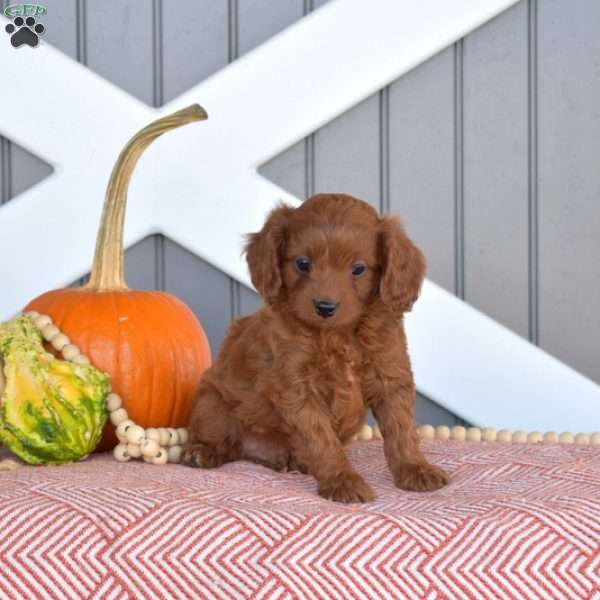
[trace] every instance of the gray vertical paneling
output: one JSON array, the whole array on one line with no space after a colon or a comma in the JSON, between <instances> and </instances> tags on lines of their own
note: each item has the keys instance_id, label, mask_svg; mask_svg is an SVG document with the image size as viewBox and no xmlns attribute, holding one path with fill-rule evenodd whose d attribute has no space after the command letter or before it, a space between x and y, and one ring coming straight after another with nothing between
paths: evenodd
<instances>
[{"instance_id":1,"label":"gray vertical paneling","mask_svg":"<svg viewBox=\"0 0 600 600\"><path fill-rule=\"evenodd\" d=\"M1 205L7 202L12 198L11 181L11 161L10 142L7 138L0 136L0 205Z\"/></svg>"},{"instance_id":2,"label":"gray vertical paneling","mask_svg":"<svg viewBox=\"0 0 600 600\"><path fill-rule=\"evenodd\" d=\"M600 270L595 266L600 252L600 171L596 160L600 153L600 5L597 1L525 0L268 162L259 169L262 174L301 199L318 191L347 192L400 215L429 260L429 277L487 313L600 382L600 364L597 359L600 324L595 311L600 292ZM101 2L97 0L47 0L44 40L147 103L155 105L168 101L326 2L322 0L161 0ZM159 234L142 240L126 252L126 275L131 287L168 289L188 303L204 323L215 354L231 318L256 311L262 303L258 296ZM0 203L8 200L50 174L51 167L17 146L0 137ZM419 395L416 409L418 421L453 424L461 420Z\"/></svg>"},{"instance_id":3,"label":"gray vertical paneling","mask_svg":"<svg viewBox=\"0 0 600 600\"><path fill-rule=\"evenodd\" d=\"M450 48L435 56L383 90L380 97L381 115L381 147L380 184L383 208L401 216L413 240L423 249L428 261L428 277L451 291L455 291L456 283L455 243L456 219L456 162L455 49ZM416 422L454 425L457 421L450 412L418 393L415 404Z\"/></svg>"},{"instance_id":4,"label":"gray vertical paneling","mask_svg":"<svg viewBox=\"0 0 600 600\"><path fill-rule=\"evenodd\" d=\"M278 0L278 2L265 2L265 0L238 0L238 32L237 49L239 57L283 29L303 16L304 8L303 0Z\"/></svg>"},{"instance_id":5,"label":"gray vertical paneling","mask_svg":"<svg viewBox=\"0 0 600 600\"><path fill-rule=\"evenodd\" d=\"M48 42L72 58L77 58L77 13L76 0L46 0L42 3L47 9L47 14L38 20L45 25L45 31L41 38L44 42Z\"/></svg>"},{"instance_id":6,"label":"gray vertical paneling","mask_svg":"<svg viewBox=\"0 0 600 600\"><path fill-rule=\"evenodd\" d=\"M455 293L459 298L464 299L465 289L465 273L464 240L465 228L464 205L464 130L463 119L464 115L463 98L464 87L463 76L464 40L459 40L454 45L454 231Z\"/></svg>"},{"instance_id":7,"label":"gray vertical paneling","mask_svg":"<svg viewBox=\"0 0 600 600\"><path fill-rule=\"evenodd\" d=\"M153 90L153 104L156 108L164 103L164 83L163 60L163 47L164 43L163 36L163 0L152 0L152 60Z\"/></svg>"},{"instance_id":8,"label":"gray vertical paneling","mask_svg":"<svg viewBox=\"0 0 600 600\"><path fill-rule=\"evenodd\" d=\"M375 94L320 129L314 135L314 180L315 192L339 192L348 193L367 201L379 210L380 206L379 157L380 150L379 141L379 94Z\"/></svg>"},{"instance_id":9,"label":"gray vertical paneling","mask_svg":"<svg viewBox=\"0 0 600 600\"><path fill-rule=\"evenodd\" d=\"M11 195L10 184L10 172L11 168L10 163L10 154L9 149L10 141L6 138L0 135L0 206L9 201ZM0 8L3 13L5 6L9 3L4 0L0 0Z\"/></svg>"},{"instance_id":10,"label":"gray vertical paneling","mask_svg":"<svg viewBox=\"0 0 600 600\"><path fill-rule=\"evenodd\" d=\"M464 424L451 413L421 394L417 394L417 397L415 405L415 417L418 424L430 424L435 426L440 425L445 425Z\"/></svg>"},{"instance_id":11,"label":"gray vertical paneling","mask_svg":"<svg viewBox=\"0 0 600 600\"><path fill-rule=\"evenodd\" d=\"M538 172L538 78L537 74L538 62L537 54L538 50L537 31L537 10L538 0L528 0L528 7L528 206L528 225L529 233L528 237L529 295L529 338L532 343L539 344L539 249L538 236L539 232L538 223L539 219Z\"/></svg>"},{"instance_id":12,"label":"gray vertical paneling","mask_svg":"<svg viewBox=\"0 0 600 600\"><path fill-rule=\"evenodd\" d=\"M402 217L413 240L423 249L428 261L428 275L433 281L453 292L455 285L454 234L455 227L454 208L455 167L454 157L454 49L450 48L433 57L391 85L389 95L389 190L391 210Z\"/></svg>"},{"instance_id":13,"label":"gray vertical paneling","mask_svg":"<svg viewBox=\"0 0 600 600\"><path fill-rule=\"evenodd\" d=\"M128 286L133 289L150 290L158 289L157 274L156 264L154 258L154 254L156 246L156 236L149 236L126 250L125 257L125 276Z\"/></svg>"},{"instance_id":14,"label":"gray vertical paneling","mask_svg":"<svg viewBox=\"0 0 600 600\"><path fill-rule=\"evenodd\" d=\"M528 22L527 3L521 2L467 37L463 44L463 128L464 258L465 298L468 302L525 337L528 336L528 122Z\"/></svg>"},{"instance_id":15,"label":"gray vertical paneling","mask_svg":"<svg viewBox=\"0 0 600 600\"><path fill-rule=\"evenodd\" d=\"M193 86L212 73L226 65L229 59L229 4L226 0L212 1L184 1L163 0L162 15L162 96L166 102ZM190 306L201 321L209 339L213 356L218 352L223 336L236 306L234 285L230 279L166 238L156 248L157 272L162 275L164 288L181 298ZM182 64L189 65L189 68L181 68ZM210 115L211 107L206 107Z\"/></svg>"},{"instance_id":16,"label":"gray vertical paneling","mask_svg":"<svg viewBox=\"0 0 600 600\"><path fill-rule=\"evenodd\" d=\"M118 4L113 2L110 9L102 2L79 2L79 58L93 70L118 86L150 105L156 105L161 101L162 87L156 78L157 58L161 56L157 51L157 25L160 29L161 15L156 3L148 1L142 3L131 0L119 0ZM157 249L161 248L162 240L157 237L146 240L132 252L133 263L130 258L129 276L134 281L139 280L141 287L161 287L161 282L151 278L148 274L156 272Z\"/></svg>"},{"instance_id":17,"label":"gray vertical paneling","mask_svg":"<svg viewBox=\"0 0 600 600\"><path fill-rule=\"evenodd\" d=\"M137 290L152 290L160 288L157 284L157 275L155 261L151 258L155 248L157 236L148 236L125 250L125 279L129 288ZM70 287L79 287L85 284L89 278L89 272L77 281L72 283ZM90 243L90 264L93 257L94 246L95 240Z\"/></svg>"},{"instance_id":18,"label":"gray vertical paneling","mask_svg":"<svg viewBox=\"0 0 600 600\"><path fill-rule=\"evenodd\" d=\"M0 137L0 204L7 202L40 181L44 179L53 172L52 166L6 138Z\"/></svg>"},{"instance_id":19,"label":"gray vertical paneling","mask_svg":"<svg viewBox=\"0 0 600 600\"><path fill-rule=\"evenodd\" d=\"M133 0L120 0L109 3L94 1L86 2L87 64L94 71L151 106L154 100L153 59L153 2L141 2Z\"/></svg>"},{"instance_id":20,"label":"gray vertical paneling","mask_svg":"<svg viewBox=\"0 0 600 600\"><path fill-rule=\"evenodd\" d=\"M241 286L240 301L240 315L248 315L253 313L260 309L263 305L262 298L255 292L245 286Z\"/></svg>"},{"instance_id":21,"label":"gray vertical paneling","mask_svg":"<svg viewBox=\"0 0 600 600\"><path fill-rule=\"evenodd\" d=\"M164 247L165 255L165 264L170 265L165 272L165 289L182 300L191 308L202 323L210 343L212 355L216 356L227 327L231 319L232 313L230 299L230 278L172 241L166 238Z\"/></svg>"},{"instance_id":22,"label":"gray vertical paneling","mask_svg":"<svg viewBox=\"0 0 600 600\"><path fill-rule=\"evenodd\" d=\"M295 144L260 167L259 172L264 176L301 199L306 199L315 193L315 134L310 134L303 140ZM303 11L305 15L317 8L313 0L304 0ZM325 0L319 4L323 4L328 1ZM296 12L296 6L293 11Z\"/></svg>"},{"instance_id":23,"label":"gray vertical paneling","mask_svg":"<svg viewBox=\"0 0 600 600\"><path fill-rule=\"evenodd\" d=\"M11 170L10 141L6 138L0 135L0 206L10 200L11 196ZM0 8L3 12L6 4L5 0L0 0Z\"/></svg>"},{"instance_id":24,"label":"gray vertical paneling","mask_svg":"<svg viewBox=\"0 0 600 600\"><path fill-rule=\"evenodd\" d=\"M277 33L303 16L307 8L302 0L283 0L275 4L271 3L267 7L263 0L237 0L230 3L230 56L232 60L242 55ZM302 184L302 175L304 171L304 146L300 142L263 166L259 172L295 194L302 195L298 193ZM257 295L237 282L231 281L230 287L231 307L231 317L235 318L255 311L261 303Z\"/></svg>"},{"instance_id":25,"label":"gray vertical paneling","mask_svg":"<svg viewBox=\"0 0 600 600\"><path fill-rule=\"evenodd\" d=\"M300 199L304 199L306 194L306 179L305 175L306 147L306 143L304 140L295 144L266 163L259 168L259 173L268 179L294 195Z\"/></svg>"},{"instance_id":26,"label":"gray vertical paneling","mask_svg":"<svg viewBox=\"0 0 600 600\"><path fill-rule=\"evenodd\" d=\"M164 92L164 101L169 101L221 68L228 63L228 0L163 0L162 6L163 36L162 48ZM197 99L202 104L202 99Z\"/></svg>"},{"instance_id":27,"label":"gray vertical paneling","mask_svg":"<svg viewBox=\"0 0 600 600\"><path fill-rule=\"evenodd\" d=\"M42 160L16 144L5 138L0 138L0 203L7 202L47 176L52 173L52 167ZM70 56L74 56L75 50L74 41L76 36L74 0L69 0L59 3L55 0L51 0L43 5L48 9L48 14L38 20L45 25L46 29L42 37L44 41L54 45ZM0 6L3 10L6 6L19 2L2 2Z\"/></svg>"},{"instance_id":28,"label":"gray vertical paneling","mask_svg":"<svg viewBox=\"0 0 600 600\"><path fill-rule=\"evenodd\" d=\"M12 171L11 169L11 189L13 197L21 193L36 183L42 180L52 173L52 167L37 157L16 144L12 143L10 146Z\"/></svg>"},{"instance_id":29,"label":"gray vertical paneling","mask_svg":"<svg viewBox=\"0 0 600 600\"><path fill-rule=\"evenodd\" d=\"M571 3L554 0L545 0L538 5L538 143L539 243L539 330L540 346L600 382L600 362L599 357L600 323L598 312L600 289L600 4L595 0L581 0Z\"/></svg>"},{"instance_id":30,"label":"gray vertical paneling","mask_svg":"<svg viewBox=\"0 0 600 600\"><path fill-rule=\"evenodd\" d=\"M387 86L378 93L379 109L379 189L380 213L383 214L391 212L390 180L390 86Z\"/></svg>"}]
</instances>

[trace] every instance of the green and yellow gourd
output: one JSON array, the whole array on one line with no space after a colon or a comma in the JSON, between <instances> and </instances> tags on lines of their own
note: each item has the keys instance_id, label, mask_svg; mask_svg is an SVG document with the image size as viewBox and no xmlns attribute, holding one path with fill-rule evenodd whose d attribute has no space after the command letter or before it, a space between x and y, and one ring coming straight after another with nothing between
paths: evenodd
<instances>
[{"instance_id":1,"label":"green and yellow gourd","mask_svg":"<svg viewBox=\"0 0 600 600\"><path fill-rule=\"evenodd\" d=\"M0 325L0 441L24 461L30 464L60 464L81 460L95 449L101 439L103 429L108 417L106 399L109 392L109 376L88 364L78 364L57 359L44 349L40 332L29 317L21 316Z\"/></svg>"}]
</instances>

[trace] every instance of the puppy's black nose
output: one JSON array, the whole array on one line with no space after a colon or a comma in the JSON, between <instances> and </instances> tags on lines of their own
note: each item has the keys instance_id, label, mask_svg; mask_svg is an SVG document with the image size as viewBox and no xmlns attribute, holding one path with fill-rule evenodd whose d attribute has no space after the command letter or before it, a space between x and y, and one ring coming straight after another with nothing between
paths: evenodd
<instances>
[{"instance_id":1,"label":"puppy's black nose","mask_svg":"<svg viewBox=\"0 0 600 600\"><path fill-rule=\"evenodd\" d=\"M335 301L330 299L320 299L318 300L313 300L316 311L320 316L324 318L328 318L333 316L339 304Z\"/></svg>"}]
</instances>

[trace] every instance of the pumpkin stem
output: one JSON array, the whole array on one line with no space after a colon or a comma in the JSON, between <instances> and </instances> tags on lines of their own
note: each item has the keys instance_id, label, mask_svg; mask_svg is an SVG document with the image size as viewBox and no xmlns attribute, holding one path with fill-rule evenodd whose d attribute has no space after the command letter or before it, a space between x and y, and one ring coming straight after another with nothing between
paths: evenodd
<instances>
[{"instance_id":1,"label":"pumpkin stem","mask_svg":"<svg viewBox=\"0 0 600 600\"><path fill-rule=\"evenodd\" d=\"M207 112L200 106L195 104L151 123L131 138L121 152L113 168L106 192L101 221L97 237L93 264L90 279L83 289L95 291L128 290L124 276L124 258L123 237L124 223L128 186L133 171L140 156L153 141L167 131L193 122L207 119Z\"/></svg>"}]
</instances>

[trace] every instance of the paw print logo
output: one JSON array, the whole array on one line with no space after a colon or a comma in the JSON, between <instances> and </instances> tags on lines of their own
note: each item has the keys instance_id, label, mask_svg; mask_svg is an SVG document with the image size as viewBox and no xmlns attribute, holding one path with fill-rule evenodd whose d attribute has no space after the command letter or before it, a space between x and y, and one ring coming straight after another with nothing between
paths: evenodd
<instances>
[{"instance_id":1,"label":"paw print logo","mask_svg":"<svg viewBox=\"0 0 600 600\"><path fill-rule=\"evenodd\" d=\"M30 16L25 19L18 15L14 20L14 22L6 25L5 30L11 37L11 44L16 48L25 44L34 47L38 45L40 35L44 33L45 29L44 25L40 23L36 23L34 17Z\"/></svg>"}]
</instances>

